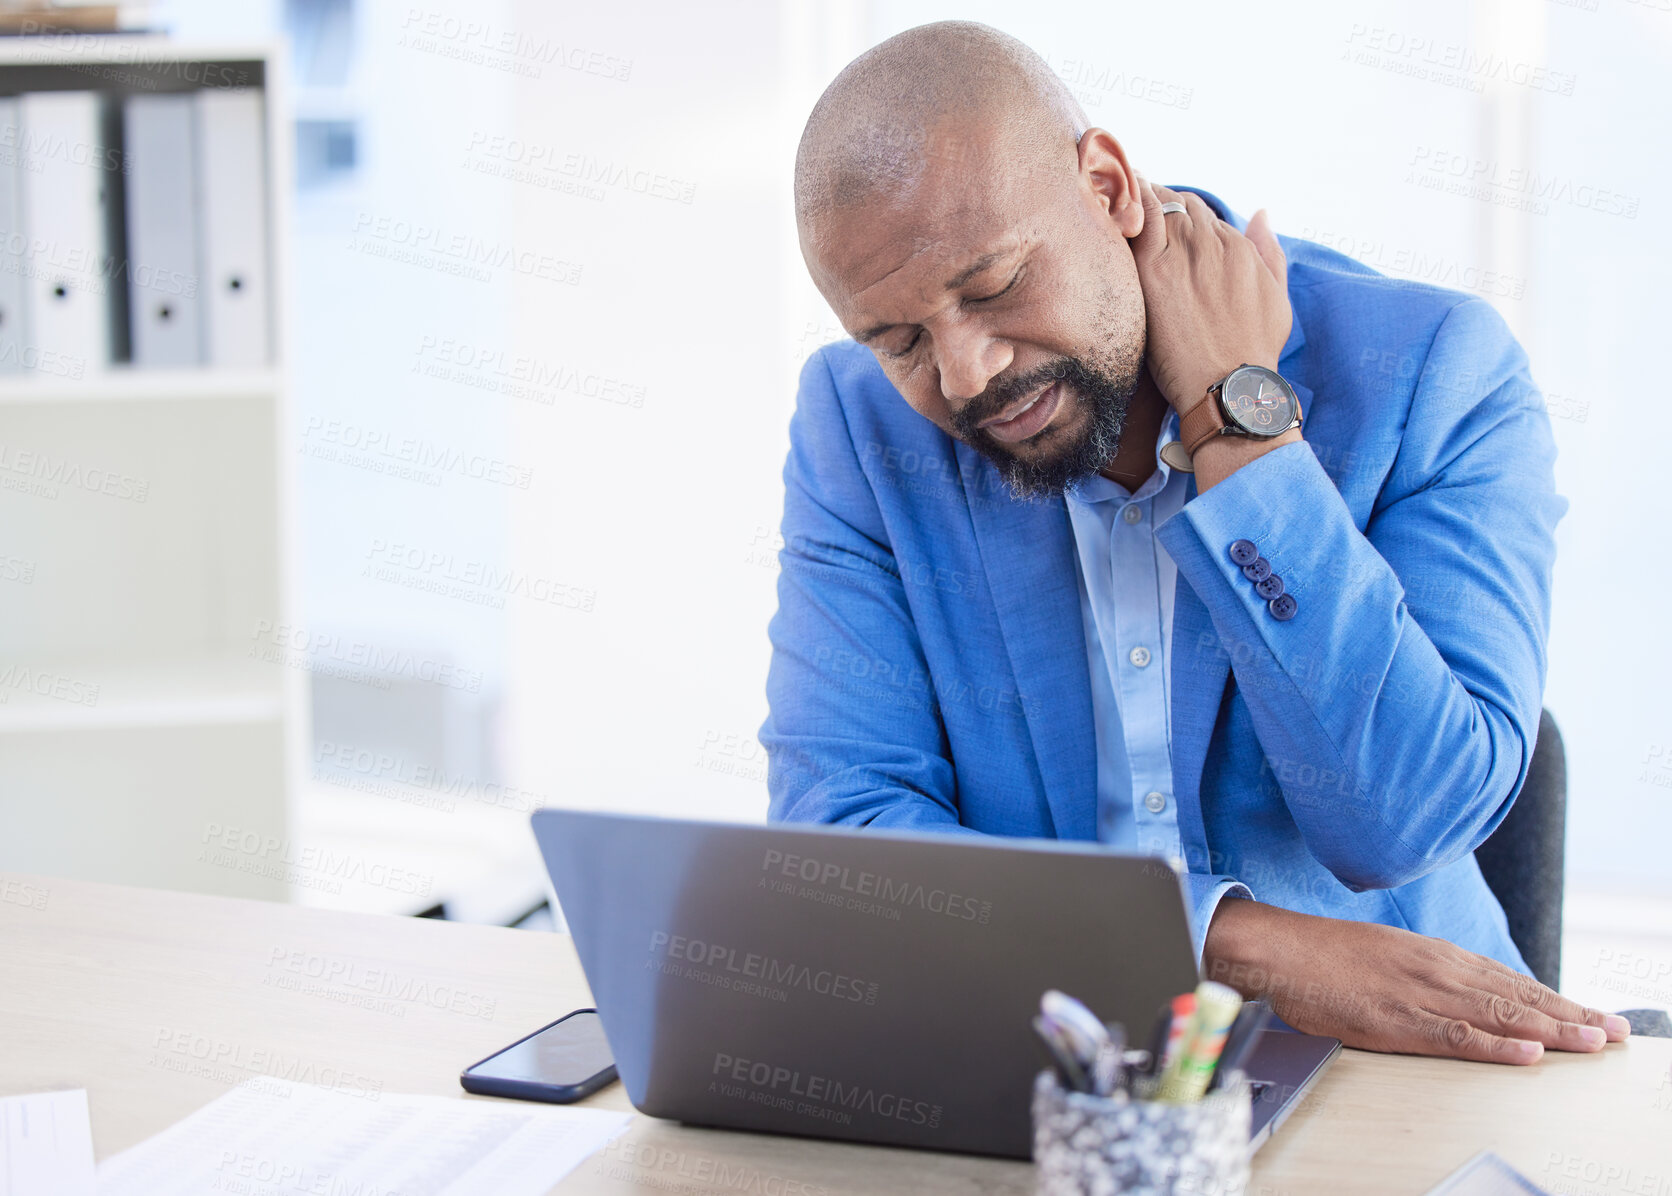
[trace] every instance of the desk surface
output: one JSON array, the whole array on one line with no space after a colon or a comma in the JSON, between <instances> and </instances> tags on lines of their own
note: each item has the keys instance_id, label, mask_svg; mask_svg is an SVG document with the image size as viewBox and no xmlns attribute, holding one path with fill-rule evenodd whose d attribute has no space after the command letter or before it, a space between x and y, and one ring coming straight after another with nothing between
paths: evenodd
<instances>
[{"instance_id":1,"label":"desk surface","mask_svg":"<svg viewBox=\"0 0 1672 1196\"><path fill-rule=\"evenodd\" d=\"M462 1095L455 1078L461 1067L590 999L573 949L565 936L0 874L0 1095L67 1087L88 1089L96 1154L102 1158L164 1129L245 1077L265 1072L352 1090ZM1256 1160L1249 1196L1329 1192L1422 1193L1481 1148L1493 1149L1551 1192L1672 1194L1672 1040L1635 1039L1592 1057L1551 1055L1530 1070L1346 1051ZM692 1128L640 1116L622 1138L570 1175L554 1192L758 1192L781 1196L894 1191L1013 1193L1031 1192L1032 1169L1023 1163ZM588 1101L596 1107L628 1108L619 1084Z\"/></svg>"}]
</instances>

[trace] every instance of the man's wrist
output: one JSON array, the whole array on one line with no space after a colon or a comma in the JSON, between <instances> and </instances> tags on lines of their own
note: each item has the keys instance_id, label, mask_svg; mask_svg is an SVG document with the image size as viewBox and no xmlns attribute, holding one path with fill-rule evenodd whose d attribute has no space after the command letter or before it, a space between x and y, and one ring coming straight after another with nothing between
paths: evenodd
<instances>
[{"instance_id":1,"label":"man's wrist","mask_svg":"<svg viewBox=\"0 0 1672 1196\"><path fill-rule=\"evenodd\" d=\"M1271 970L1269 963L1270 932L1275 918L1285 912L1249 899L1220 901L1204 940L1202 960L1203 978L1226 984L1250 998L1260 996L1269 985Z\"/></svg>"},{"instance_id":2,"label":"man's wrist","mask_svg":"<svg viewBox=\"0 0 1672 1196\"><path fill-rule=\"evenodd\" d=\"M1301 429L1293 428L1276 437L1268 438L1226 435L1212 437L1199 446L1192 458L1198 494L1204 493L1239 469L1270 452L1302 440Z\"/></svg>"}]
</instances>

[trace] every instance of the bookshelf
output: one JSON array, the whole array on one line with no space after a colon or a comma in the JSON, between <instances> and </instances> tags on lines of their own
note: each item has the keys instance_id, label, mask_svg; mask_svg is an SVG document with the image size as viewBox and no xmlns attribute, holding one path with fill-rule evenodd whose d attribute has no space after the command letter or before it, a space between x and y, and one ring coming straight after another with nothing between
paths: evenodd
<instances>
[{"instance_id":1,"label":"bookshelf","mask_svg":"<svg viewBox=\"0 0 1672 1196\"><path fill-rule=\"evenodd\" d=\"M97 91L114 97L176 93L217 86L254 86L264 93L266 253L269 365L263 368L96 366L75 377L23 372L0 373L0 868L247 897L289 898L297 881L282 868L249 867L223 849L228 830L285 845L295 843L293 795L303 773L308 730L306 659L273 651L262 630L291 623L294 604L294 448L286 390L289 207L293 164L281 45L184 44L167 37L61 35L0 40L0 96L59 90Z\"/></svg>"}]
</instances>

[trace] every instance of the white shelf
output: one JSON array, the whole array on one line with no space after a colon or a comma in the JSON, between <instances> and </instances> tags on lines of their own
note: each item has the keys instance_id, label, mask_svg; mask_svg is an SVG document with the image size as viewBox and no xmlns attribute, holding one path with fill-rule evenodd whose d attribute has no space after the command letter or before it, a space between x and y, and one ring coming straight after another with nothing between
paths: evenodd
<instances>
[{"instance_id":1,"label":"white shelf","mask_svg":"<svg viewBox=\"0 0 1672 1196\"><path fill-rule=\"evenodd\" d=\"M190 369L150 369L115 367L72 379L33 374L11 374L0 376L0 404L110 402L146 402L187 400L246 401L270 398L279 392L283 381L275 370L241 371L208 368Z\"/></svg>"},{"instance_id":2,"label":"white shelf","mask_svg":"<svg viewBox=\"0 0 1672 1196\"><path fill-rule=\"evenodd\" d=\"M235 725L279 721L284 715L281 666L237 657L186 657L150 662L109 663L48 660L0 663L0 735L26 732Z\"/></svg>"},{"instance_id":3,"label":"white shelf","mask_svg":"<svg viewBox=\"0 0 1672 1196\"><path fill-rule=\"evenodd\" d=\"M0 66L23 66L92 63L143 70L149 63L263 61L273 58L273 47L266 43L177 42L166 33L108 33L76 32L44 35L39 37L19 36L0 38Z\"/></svg>"},{"instance_id":4,"label":"white shelf","mask_svg":"<svg viewBox=\"0 0 1672 1196\"><path fill-rule=\"evenodd\" d=\"M0 656L0 856L59 875L273 899L288 896L287 881L204 864L197 858L205 825L237 826L284 837L292 832L291 791L304 770L308 743L308 657L250 658L257 618L288 625L296 605L294 509L296 455L289 441L287 348L292 121L283 43L184 43L167 36L70 35L0 39L0 78L7 92L92 89L114 97L246 84L263 90L270 359L263 369L100 367L74 379L43 372L0 373L0 444L14 444L84 480L94 471L146 480L145 498L68 490L61 496L0 490L4 553L34 565L29 584L0 585L7 648ZM236 64L238 76L177 68L174 63Z\"/></svg>"}]
</instances>

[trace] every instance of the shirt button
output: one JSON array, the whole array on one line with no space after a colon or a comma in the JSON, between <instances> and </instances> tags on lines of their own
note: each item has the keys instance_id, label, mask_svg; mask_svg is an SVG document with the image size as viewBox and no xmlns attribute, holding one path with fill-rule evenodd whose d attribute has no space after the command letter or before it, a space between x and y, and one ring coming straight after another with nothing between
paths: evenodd
<instances>
[{"instance_id":1,"label":"shirt button","mask_svg":"<svg viewBox=\"0 0 1672 1196\"><path fill-rule=\"evenodd\" d=\"M1229 548L1229 554L1234 563L1240 566L1245 566L1251 563L1259 557L1258 550L1251 540L1239 539L1231 544Z\"/></svg>"},{"instance_id":2,"label":"shirt button","mask_svg":"<svg viewBox=\"0 0 1672 1196\"><path fill-rule=\"evenodd\" d=\"M1142 511L1136 503L1129 503L1123 510L1122 516L1126 523L1131 524L1135 524L1141 522L1143 515Z\"/></svg>"},{"instance_id":3,"label":"shirt button","mask_svg":"<svg viewBox=\"0 0 1672 1196\"><path fill-rule=\"evenodd\" d=\"M1147 810L1155 815L1160 813L1166 808L1166 798L1162 793L1151 791L1144 799L1144 804Z\"/></svg>"},{"instance_id":4,"label":"shirt button","mask_svg":"<svg viewBox=\"0 0 1672 1196\"><path fill-rule=\"evenodd\" d=\"M1285 592L1285 584L1279 575L1273 573L1256 583L1254 588L1260 597L1269 601L1277 598Z\"/></svg>"},{"instance_id":5,"label":"shirt button","mask_svg":"<svg viewBox=\"0 0 1672 1196\"><path fill-rule=\"evenodd\" d=\"M1257 557L1254 561L1243 566L1242 571L1245 577L1249 580L1256 583L1261 582L1271 575L1272 569L1269 562L1263 557Z\"/></svg>"},{"instance_id":6,"label":"shirt button","mask_svg":"<svg viewBox=\"0 0 1672 1196\"><path fill-rule=\"evenodd\" d=\"M1133 648L1129 654L1129 659L1134 666L1141 668L1146 667L1151 659L1151 652L1145 647L1140 645Z\"/></svg>"},{"instance_id":7,"label":"shirt button","mask_svg":"<svg viewBox=\"0 0 1672 1196\"><path fill-rule=\"evenodd\" d=\"M1293 618L1298 609L1298 603L1292 594L1284 593L1270 600L1268 606L1273 617L1279 621L1287 621Z\"/></svg>"}]
</instances>

